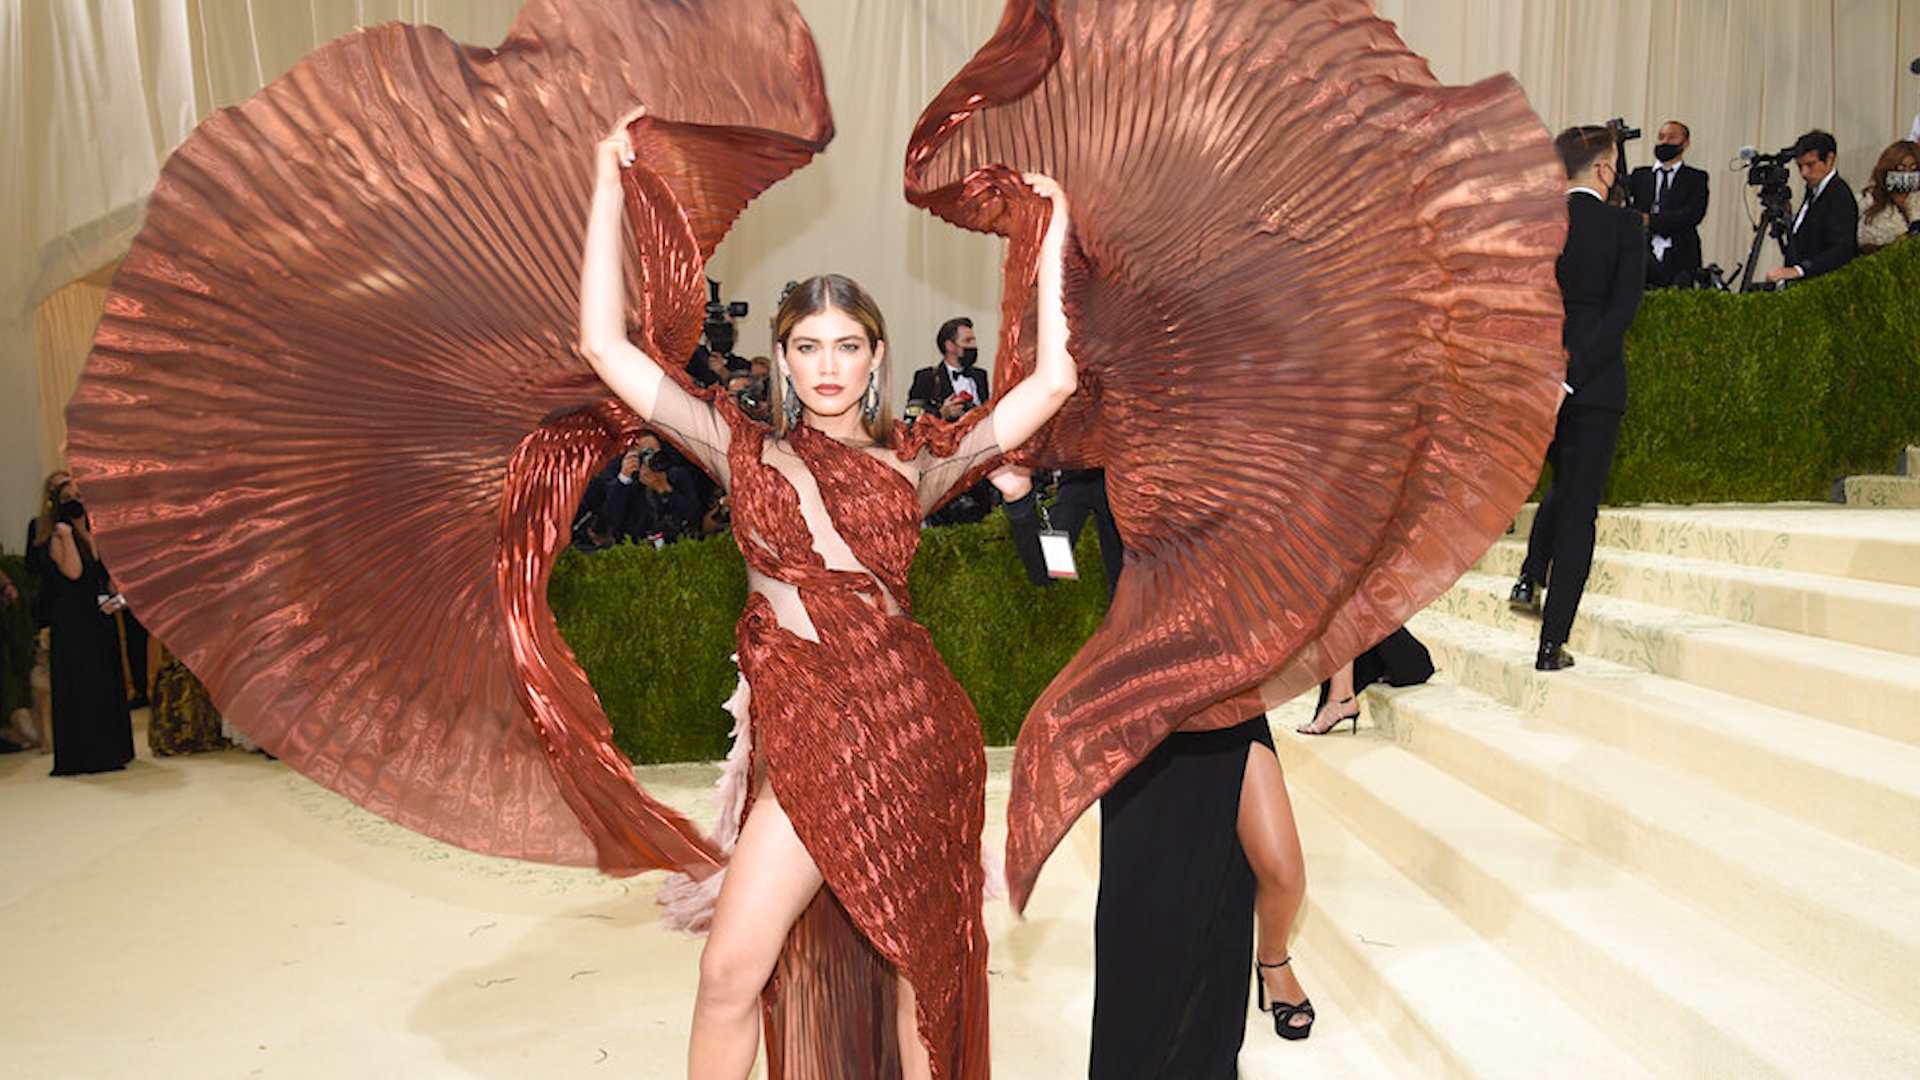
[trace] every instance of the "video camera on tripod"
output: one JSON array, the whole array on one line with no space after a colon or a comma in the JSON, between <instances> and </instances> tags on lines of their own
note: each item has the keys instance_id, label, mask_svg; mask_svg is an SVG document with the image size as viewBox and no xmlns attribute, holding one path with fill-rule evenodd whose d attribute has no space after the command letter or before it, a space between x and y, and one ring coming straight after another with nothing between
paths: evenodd
<instances>
[{"instance_id":1,"label":"video camera on tripod","mask_svg":"<svg viewBox=\"0 0 1920 1080\"><path fill-rule=\"evenodd\" d=\"M1756 190L1762 211L1754 230L1754 237L1738 290L1743 293L1754 290L1753 279L1761 248L1767 236L1772 236L1785 257L1792 212L1792 194L1789 183L1797 153L1792 145L1771 154L1762 154L1750 146L1740 149L1734 168L1746 167L1746 184Z\"/></svg>"}]
</instances>

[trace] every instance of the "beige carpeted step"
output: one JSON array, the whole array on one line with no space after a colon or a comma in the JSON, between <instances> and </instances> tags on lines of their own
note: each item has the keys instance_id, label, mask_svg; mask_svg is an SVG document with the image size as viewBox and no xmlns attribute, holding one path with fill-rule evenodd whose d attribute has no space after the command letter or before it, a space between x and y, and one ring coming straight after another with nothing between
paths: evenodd
<instances>
[{"instance_id":1,"label":"beige carpeted step","mask_svg":"<svg viewBox=\"0 0 1920 1080\"><path fill-rule=\"evenodd\" d=\"M1834 986L1920 1029L1920 996L1910 992L1920 965L1920 921L1912 908L1920 892L1920 870L1797 821L1795 800L1774 799L1777 809L1728 795L1707 785L1537 721L1469 689L1438 683L1372 695L1371 718L1394 741L1485 795L1651 882L1775 955L1780 963L1821 976Z\"/></svg>"},{"instance_id":2,"label":"beige carpeted step","mask_svg":"<svg viewBox=\"0 0 1920 1080\"><path fill-rule=\"evenodd\" d=\"M1920 510L1856 508L1827 503L1778 503L1602 508L1597 521L1597 546L1661 554L1920 587ZM1529 503L1519 514L1514 535L1524 542L1537 506Z\"/></svg>"},{"instance_id":3,"label":"beige carpeted step","mask_svg":"<svg viewBox=\"0 0 1920 1080\"><path fill-rule=\"evenodd\" d=\"M1321 963L1301 971L1320 1016L1310 1043L1321 1039L1321 1027L1358 1013L1378 1022L1408 1066L1401 1076L1426 1080L1650 1080L1654 1075L1472 928L1353 836L1312 793L1296 789L1294 802L1309 870L1310 894L1298 939ZM1336 976L1343 992L1324 984L1327 975Z\"/></svg>"},{"instance_id":4,"label":"beige carpeted step","mask_svg":"<svg viewBox=\"0 0 1920 1080\"><path fill-rule=\"evenodd\" d=\"M1810 636L1920 656L1920 586L1903 586L1818 574L1743 566L1732 563L1597 547L1585 595L1606 595ZM1475 569L1510 581L1517 578L1526 551L1525 539L1510 539L1496 544Z\"/></svg>"},{"instance_id":5,"label":"beige carpeted step","mask_svg":"<svg viewBox=\"0 0 1920 1080\"><path fill-rule=\"evenodd\" d=\"M1888 475L1861 475L1846 477L1842 482L1843 501L1849 507L1902 508L1920 509L1920 477Z\"/></svg>"},{"instance_id":6,"label":"beige carpeted step","mask_svg":"<svg viewBox=\"0 0 1920 1080\"><path fill-rule=\"evenodd\" d=\"M1818 639L1590 593L1583 598L1569 648L1577 655L1595 655L1637 668L1920 746L1920 663L1911 656ZM1525 636L1538 634L1538 623L1508 608L1509 579L1470 572L1434 605L1433 609Z\"/></svg>"},{"instance_id":7,"label":"beige carpeted step","mask_svg":"<svg viewBox=\"0 0 1920 1080\"><path fill-rule=\"evenodd\" d=\"M1430 650L1443 679L1471 689L1591 741L1597 747L1610 747L1764 805L1789 801L1802 821L1920 868L1920 748L1588 656L1571 669L1546 674L1533 669L1535 640L1429 610L1409 625Z\"/></svg>"},{"instance_id":8,"label":"beige carpeted step","mask_svg":"<svg viewBox=\"0 0 1920 1080\"><path fill-rule=\"evenodd\" d=\"M1659 1075L1690 1080L1762 1080L1815 1077L1886 1080L1920 1075L1920 1030L1872 1010L1794 969L1713 919L1460 782L1376 733L1365 737L1285 738L1283 754L1291 778L1333 809L1358 836L1485 938L1494 943ZM1548 1061L1536 1075L1558 1075Z\"/></svg>"}]
</instances>

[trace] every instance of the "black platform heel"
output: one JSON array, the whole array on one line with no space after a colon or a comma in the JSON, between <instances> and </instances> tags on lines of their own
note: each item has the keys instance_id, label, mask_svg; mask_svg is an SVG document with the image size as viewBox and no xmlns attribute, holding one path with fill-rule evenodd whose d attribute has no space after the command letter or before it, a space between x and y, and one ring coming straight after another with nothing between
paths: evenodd
<instances>
[{"instance_id":1,"label":"black platform heel","mask_svg":"<svg viewBox=\"0 0 1920 1080\"><path fill-rule=\"evenodd\" d=\"M1281 1038L1292 1041L1302 1040L1309 1036L1316 1016L1310 999L1304 998L1297 1004L1276 1001L1268 1004L1264 978L1258 973L1262 969L1277 969L1291 964L1291 956L1278 963L1269 964L1256 960L1256 979L1259 990L1259 1003L1261 1011L1269 1013L1273 1016L1276 1034ZM1306 1023L1295 1025L1293 1019L1305 1016Z\"/></svg>"}]
</instances>

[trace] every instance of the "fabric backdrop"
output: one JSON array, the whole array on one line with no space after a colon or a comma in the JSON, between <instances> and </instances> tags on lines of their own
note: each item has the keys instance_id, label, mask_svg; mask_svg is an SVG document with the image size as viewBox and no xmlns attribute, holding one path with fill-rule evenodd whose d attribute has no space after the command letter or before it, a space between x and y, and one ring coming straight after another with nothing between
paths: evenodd
<instances>
[{"instance_id":1,"label":"fabric backdrop","mask_svg":"<svg viewBox=\"0 0 1920 1080\"><path fill-rule=\"evenodd\" d=\"M515 0L0 0L0 253L0 538L11 545L34 506L40 476L60 462L60 410L78 374L102 296L98 284L68 285L112 263L129 243L161 161L202 116L247 97L319 43L358 26L393 20L434 23L470 44L496 44L519 6ZM1629 157L1645 164L1653 129L1669 116L1687 121L1695 134L1689 161L1712 175L1713 206L1702 235L1706 259L1730 268L1745 256L1754 202L1727 162L1742 144L1777 150L1810 126L1827 127L1840 139L1842 174L1859 187L1884 143L1906 135L1920 101L1920 80L1906 70L1920 50L1919 0L1380 0L1379 9L1448 83L1513 71L1549 129L1621 116L1648 132ZM766 323L784 282L827 270L846 272L870 287L889 319L897 397L911 369L931 361L933 330L949 314L972 314L983 341L995 338L999 241L958 232L908 207L900 195L903 144L920 108L993 31L1002 0L797 0L819 43L839 134L824 156L748 209L713 261L726 298L750 302L739 351L767 352ZM1302 169L1327 168L1309 144L1299 148Z\"/></svg>"}]
</instances>

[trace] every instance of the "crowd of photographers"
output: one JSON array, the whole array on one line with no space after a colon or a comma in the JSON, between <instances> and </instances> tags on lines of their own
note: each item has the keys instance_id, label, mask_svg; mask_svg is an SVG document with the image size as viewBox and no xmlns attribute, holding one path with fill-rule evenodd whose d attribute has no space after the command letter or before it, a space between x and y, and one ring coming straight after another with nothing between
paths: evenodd
<instances>
[{"instance_id":1,"label":"crowd of photographers","mask_svg":"<svg viewBox=\"0 0 1920 1080\"><path fill-rule=\"evenodd\" d=\"M1617 119L1609 124L1617 140L1615 175L1627 177L1608 192L1611 201L1639 213L1648 238L1648 287L1694 287L1748 290L1776 288L1790 282L1827 274L1863 254L1871 254L1907 236L1920 235L1920 150L1913 137L1893 141L1880 152L1867 185L1857 193L1837 171L1838 144L1831 134L1817 129L1804 134L1791 146L1768 155L1743 147L1735 164L1758 200L1759 212L1747 257L1729 274L1717 264L1704 265L1698 229L1709 207L1709 173L1686 162L1692 136L1687 124L1672 119L1658 126L1652 146L1653 163L1627 172L1627 146L1642 133ZM1770 242L1778 247L1784 263L1761 276L1755 272L1764 248ZM1796 200L1790 181L1796 171L1804 186Z\"/></svg>"}]
</instances>

